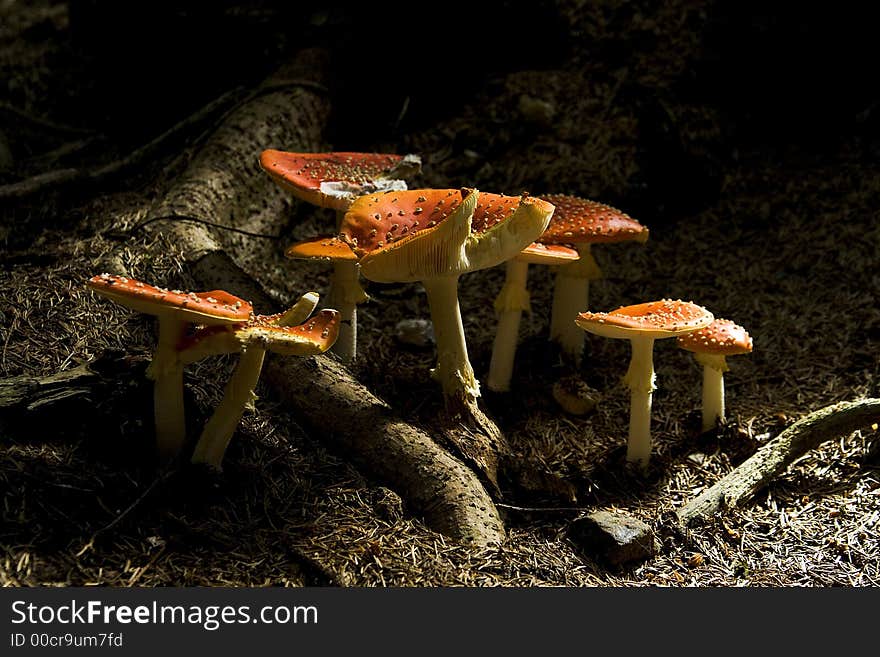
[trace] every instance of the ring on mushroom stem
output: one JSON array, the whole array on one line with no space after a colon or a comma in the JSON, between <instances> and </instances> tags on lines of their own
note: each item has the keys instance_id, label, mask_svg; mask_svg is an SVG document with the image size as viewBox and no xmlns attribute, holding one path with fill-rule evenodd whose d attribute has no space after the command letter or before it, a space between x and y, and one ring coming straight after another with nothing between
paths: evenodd
<instances>
[{"instance_id":1,"label":"ring on mushroom stem","mask_svg":"<svg viewBox=\"0 0 880 657\"><path fill-rule=\"evenodd\" d=\"M507 392L510 388L522 312L530 312L530 301L527 286L528 268L530 264L553 265L564 265L578 260L580 254L574 249L559 245L546 245L536 242L529 245L513 258L507 261L504 285L495 300L494 306L499 318L493 346L487 383L489 389L498 392Z\"/></svg>"},{"instance_id":2,"label":"ring on mushroom stem","mask_svg":"<svg viewBox=\"0 0 880 657\"><path fill-rule=\"evenodd\" d=\"M749 353L753 350L753 341L746 329L727 319L717 319L703 329L678 337L677 342L681 348L693 352L698 363L703 366L702 401L702 431L706 432L716 427L717 423L725 421L725 395L723 377L728 368L726 361L727 356Z\"/></svg>"},{"instance_id":3,"label":"ring on mushroom stem","mask_svg":"<svg viewBox=\"0 0 880 657\"><path fill-rule=\"evenodd\" d=\"M251 304L224 291L215 291L199 293L159 288L126 277L102 274L89 279L88 286L96 292L126 307L157 317L159 326L158 341L147 374L154 382L154 409L157 445L160 458L165 461L175 458L185 443L185 415L183 401L183 364L180 359L177 347L184 335L188 324L199 324L208 327L239 324L248 320L252 314Z\"/></svg>"},{"instance_id":4,"label":"ring on mushroom stem","mask_svg":"<svg viewBox=\"0 0 880 657\"><path fill-rule=\"evenodd\" d=\"M551 194L540 196L557 207L547 229L537 241L544 244L574 245L580 255L579 261L559 267L556 277L551 317L550 338L560 344L563 355L578 366L583 355L584 335L571 321L571 317L589 307L589 281L601 279L602 273L591 253L591 244L633 241L644 243L649 237L648 229L625 213L610 206L590 200L563 194Z\"/></svg>"},{"instance_id":5,"label":"ring on mushroom stem","mask_svg":"<svg viewBox=\"0 0 880 657\"><path fill-rule=\"evenodd\" d=\"M676 337L699 330L709 325L715 319L710 312L701 306L679 300L664 299L620 308L611 312L587 312L578 314L574 324L584 330L607 338L629 339L632 347L632 357L624 380L631 392L630 420L627 447L627 460L646 468L650 459L651 447L650 422L653 391L655 387L655 375L653 365L653 344L656 339Z\"/></svg>"},{"instance_id":6,"label":"ring on mushroom stem","mask_svg":"<svg viewBox=\"0 0 880 657\"><path fill-rule=\"evenodd\" d=\"M420 158L415 155L340 152L336 153L293 153L275 150L266 150L261 154L260 164L276 183L299 199L319 207L333 209L337 214L336 228L337 232L344 213L358 196L378 191L406 189L406 182L401 178L417 174L420 169ZM356 258L334 258L328 303L339 309L342 316L342 329L334 350L345 363L356 359L357 305L369 300L359 282L359 270Z\"/></svg>"}]
</instances>

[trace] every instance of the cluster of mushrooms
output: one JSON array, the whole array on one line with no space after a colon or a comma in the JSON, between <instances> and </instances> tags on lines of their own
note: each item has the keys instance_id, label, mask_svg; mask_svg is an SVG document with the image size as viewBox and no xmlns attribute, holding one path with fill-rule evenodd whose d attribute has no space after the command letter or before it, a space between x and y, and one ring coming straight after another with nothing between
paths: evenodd
<instances>
[{"instance_id":1,"label":"cluster of mushrooms","mask_svg":"<svg viewBox=\"0 0 880 657\"><path fill-rule=\"evenodd\" d=\"M93 290L130 308L159 317L159 339L148 373L155 383L155 416L158 450L165 459L177 457L185 442L182 367L212 354L239 353L240 359L218 406L204 428L191 460L219 469L226 447L247 405L251 403L266 351L303 357L331 350L345 363L357 358L357 306L368 300L359 277L378 283L420 282L427 294L438 354L432 374L441 385L448 408L475 408L481 389L469 360L458 300L458 281L461 274L506 264L506 280L494 303L499 319L486 383L491 390L504 393L510 388L522 312L530 310L527 276L529 263L557 267L549 335L564 358L576 366L581 362L586 331L600 336L630 339L633 357L623 380L632 392L627 460L645 468L651 454L650 417L654 386L653 345L655 339L673 337L703 365L703 430L710 430L725 419L723 376L728 356L752 351L752 341L745 329L729 320L717 319L703 306L670 298L623 307L610 312L587 312L589 284L602 274L590 251L592 244L648 240L648 228L611 206L569 195L509 196L470 189L408 189L404 178L420 170L420 158L410 155L351 153L292 153L268 149L261 154L260 165L279 185L303 201L336 211L335 232L295 243L286 250L287 257L331 262L333 269L326 309L312 315L320 297L311 291L284 313L271 316L254 315L251 304L224 291L197 293L163 289L105 273L88 281Z\"/></svg>"}]
</instances>

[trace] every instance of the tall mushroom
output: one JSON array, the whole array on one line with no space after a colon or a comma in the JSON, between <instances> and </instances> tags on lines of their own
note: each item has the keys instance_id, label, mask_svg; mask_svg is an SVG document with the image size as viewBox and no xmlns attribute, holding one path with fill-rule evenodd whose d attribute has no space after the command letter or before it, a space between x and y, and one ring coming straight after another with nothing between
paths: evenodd
<instances>
[{"instance_id":1,"label":"tall mushroom","mask_svg":"<svg viewBox=\"0 0 880 657\"><path fill-rule=\"evenodd\" d=\"M576 250L560 245L547 245L535 242L507 262L504 285L493 303L499 318L493 345L487 384L490 390L497 392L509 391L517 345L522 312L530 312L530 296L527 286L528 264L539 264L551 266L568 264L578 260L580 254Z\"/></svg>"},{"instance_id":2,"label":"tall mushroom","mask_svg":"<svg viewBox=\"0 0 880 657\"><path fill-rule=\"evenodd\" d=\"M340 233L359 256L364 277L377 282L421 282L427 293L438 349L436 374L452 411L476 407L479 388L468 358L457 294L458 278L465 273L494 266L514 256L543 231L553 211L552 205L539 199L480 193L475 190L413 190L406 192L368 195L357 200L345 216Z\"/></svg>"},{"instance_id":3,"label":"tall mushroom","mask_svg":"<svg viewBox=\"0 0 880 657\"><path fill-rule=\"evenodd\" d=\"M185 418L183 400L183 366L177 350L178 343L183 339L189 324L198 324L206 326L231 325L247 322L252 314L251 304L224 291L215 291L199 293L159 288L128 278L105 273L91 278L87 285L96 292L126 307L157 317L159 328L158 343L153 355L147 374L154 382L154 409L158 452L161 459L166 460L176 457L185 442Z\"/></svg>"},{"instance_id":4,"label":"tall mushroom","mask_svg":"<svg viewBox=\"0 0 880 657\"><path fill-rule=\"evenodd\" d=\"M584 335L570 319L589 307L589 281L601 278L602 273L591 253L591 244L637 241L643 243L648 239L648 229L625 213L610 206L590 200L564 194L550 194L541 197L557 207L547 229L538 241L545 244L572 244L580 254L580 260L558 268L554 289L550 333L550 338L559 343L563 355L578 365L582 357L584 341Z\"/></svg>"},{"instance_id":5,"label":"tall mushroom","mask_svg":"<svg viewBox=\"0 0 880 657\"><path fill-rule=\"evenodd\" d=\"M464 273L494 266L513 257L543 231L553 211L552 204L527 196L517 197L480 193L475 190L425 189L365 195L356 200L344 217L339 238L318 238L294 245L287 251L290 256L335 259L350 257L340 249L340 240L346 244L359 260L364 278L381 283L420 281L426 290L437 343L437 365L433 372L443 389L448 414L453 421L484 432L490 442L500 440L497 429L487 421L478 407L479 387L469 360L457 294L458 279ZM465 441L451 434L450 438L462 454L474 464L497 489L495 455L472 435Z\"/></svg>"},{"instance_id":6,"label":"tall mushroom","mask_svg":"<svg viewBox=\"0 0 880 657\"><path fill-rule=\"evenodd\" d=\"M299 312L289 312L284 316L256 317L246 324L219 328L204 327L202 335L194 334L181 349L184 358L191 357L194 351L205 351L204 341L213 343L208 349L214 352L227 353L241 352L240 360L225 388L223 397L205 426L193 453L192 462L204 464L217 470L221 469L223 456L246 407L255 399L254 390L260 375L266 351L285 355L306 356L322 353L331 347L337 338L339 327L339 314L334 310L322 310L313 317L305 321L314 306L314 299L301 299ZM282 318L303 323L296 326L283 326L278 323Z\"/></svg>"},{"instance_id":7,"label":"tall mushroom","mask_svg":"<svg viewBox=\"0 0 880 657\"><path fill-rule=\"evenodd\" d=\"M693 352L698 363L703 366L702 401L702 428L704 432L715 428L717 421L725 422L725 395L723 377L724 373L729 370L726 361L727 356L751 353L753 346L753 341L746 329L730 320L724 319L717 319L703 329L678 337L677 342L681 348Z\"/></svg>"},{"instance_id":8,"label":"tall mushroom","mask_svg":"<svg viewBox=\"0 0 880 657\"><path fill-rule=\"evenodd\" d=\"M655 376L653 364L653 344L656 339L676 337L699 330L709 325L714 319L711 313L701 306L679 300L664 299L620 308L611 312L587 312L578 314L574 324L584 330L604 337L630 340L632 348L631 362L623 380L631 392L631 405L627 452L627 460L646 467L649 461L651 450L650 422L653 392L655 388Z\"/></svg>"},{"instance_id":9,"label":"tall mushroom","mask_svg":"<svg viewBox=\"0 0 880 657\"><path fill-rule=\"evenodd\" d=\"M293 153L275 150L266 150L261 154L260 163L276 183L302 200L319 207L333 209L337 214L336 231L340 226L342 216L357 196L380 191L406 189L406 182L400 178L416 174L420 169L420 159L415 155L340 152L332 153ZM357 305L368 299L360 284L356 259L334 261L328 305L339 309L342 317L342 327L334 351L346 362L356 359Z\"/></svg>"}]
</instances>

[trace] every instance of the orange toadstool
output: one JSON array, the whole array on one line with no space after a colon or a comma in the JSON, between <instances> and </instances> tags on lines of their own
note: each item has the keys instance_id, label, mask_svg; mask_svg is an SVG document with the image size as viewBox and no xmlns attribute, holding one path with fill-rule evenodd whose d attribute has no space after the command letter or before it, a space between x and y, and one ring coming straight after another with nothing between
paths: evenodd
<instances>
[{"instance_id":1,"label":"orange toadstool","mask_svg":"<svg viewBox=\"0 0 880 657\"><path fill-rule=\"evenodd\" d=\"M553 210L553 205L538 199L481 193L471 189L453 190L423 189L363 196L354 203L343 219L340 236L358 256L364 277L377 282L421 282L427 292L438 352L435 374L443 389L449 411L453 416L465 411L475 414L479 388L469 361L457 294L458 278L465 273L494 266L510 259L538 236L545 229Z\"/></svg>"},{"instance_id":2,"label":"orange toadstool","mask_svg":"<svg viewBox=\"0 0 880 657\"><path fill-rule=\"evenodd\" d=\"M223 397L205 426L193 453L192 462L204 464L217 470L221 469L223 456L246 407L255 400L254 391L260 375L266 351L286 355L307 356L322 353L331 347L337 338L339 329L339 313L334 310L323 310L307 320L317 301L317 294L312 293L303 296L297 304L284 314L269 316L255 316L246 324L224 327L205 327L188 338L180 347L183 359L188 362L209 353L230 353L241 352L240 360L225 388ZM297 323L291 327L283 322Z\"/></svg>"},{"instance_id":3,"label":"orange toadstool","mask_svg":"<svg viewBox=\"0 0 880 657\"><path fill-rule=\"evenodd\" d=\"M726 362L727 356L751 353L753 346L753 341L746 329L727 319L717 319L703 329L681 336L677 340L679 346L684 349L693 352L698 363L703 366L702 403L702 431L708 431L715 428L717 421L725 422L725 396L723 375L729 369Z\"/></svg>"},{"instance_id":4,"label":"orange toadstool","mask_svg":"<svg viewBox=\"0 0 880 657\"><path fill-rule=\"evenodd\" d=\"M627 460L647 467L651 452L650 421L653 391L655 387L655 375L653 365L653 344L656 339L676 337L699 330L709 325L715 319L708 310L694 303L666 299L618 308L611 312L587 312L578 314L575 323L579 328L604 337L629 339L632 347L632 356L624 381L631 391L631 405L627 452Z\"/></svg>"},{"instance_id":5,"label":"orange toadstool","mask_svg":"<svg viewBox=\"0 0 880 657\"><path fill-rule=\"evenodd\" d=\"M337 231L345 211L358 196L375 192L407 189L403 177L413 175L420 170L420 159L414 155L403 156L392 154L338 152L334 153L293 153L275 150L266 150L261 154L260 163L275 182L298 198L319 207L332 209L337 212ZM360 285L357 261L353 258L347 259L341 258L334 261L330 293L328 297L329 305L338 308L342 316L342 329L334 351L345 361L356 359L357 305L366 301L368 297Z\"/></svg>"},{"instance_id":6,"label":"orange toadstool","mask_svg":"<svg viewBox=\"0 0 880 657\"><path fill-rule=\"evenodd\" d=\"M129 308L157 317L159 326L158 342L147 373L154 382L154 409L158 452L163 461L177 456L185 441L185 418L183 402L183 367L177 348L189 324L198 324L207 326L230 325L246 322L252 315L251 304L222 290L199 293L159 288L126 277L103 274L90 278L87 285L95 292Z\"/></svg>"},{"instance_id":7,"label":"orange toadstool","mask_svg":"<svg viewBox=\"0 0 880 657\"><path fill-rule=\"evenodd\" d=\"M457 295L457 282L461 274L497 265L513 257L543 231L553 210L552 204L534 199L483 193L472 190L420 190L398 201L411 204L411 208L393 211L396 194L359 200L346 216L342 236L363 254L362 265L365 277L378 282L402 282L419 280L426 289L437 343L438 357L435 373L454 415L460 406L475 409L479 388L469 361ZM410 233L397 219L411 217ZM378 238L383 227L388 229L384 240ZM419 218L424 222L424 228L419 228Z\"/></svg>"},{"instance_id":8,"label":"orange toadstool","mask_svg":"<svg viewBox=\"0 0 880 657\"><path fill-rule=\"evenodd\" d=\"M573 245L580 254L579 260L559 268L555 282L550 331L550 338L560 344L564 356L579 364L583 351L584 335L570 319L588 307L590 281L599 279L602 273L590 250L591 244L637 241L643 243L648 239L649 233L648 229L625 213L610 206L590 200L563 194L549 194L541 197L557 207L547 229L538 241L545 244L562 244Z\"/></svg>"}]
</instances>

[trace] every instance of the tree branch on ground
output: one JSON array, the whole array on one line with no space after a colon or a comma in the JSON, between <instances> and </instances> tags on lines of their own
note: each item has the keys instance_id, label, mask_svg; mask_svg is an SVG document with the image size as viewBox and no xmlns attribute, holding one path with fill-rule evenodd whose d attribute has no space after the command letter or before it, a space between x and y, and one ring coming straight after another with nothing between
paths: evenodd
<instances>
[{"instance_id":1,"label":"tree branch on ground","mask_svg":"<svg viewBox=\"0 0 880 657\"><path fill-rule=\"evenodd\" d=\"M757 452L719 481L675 512L678 520L684 527L706 519L722 508L741 505L797 459L824 442L853 432L867 426L880 422L880 399L872 398L850 402L841 402L821 409L811 413L795 423L760 448Z\"/></svg>"}]
</instances>

